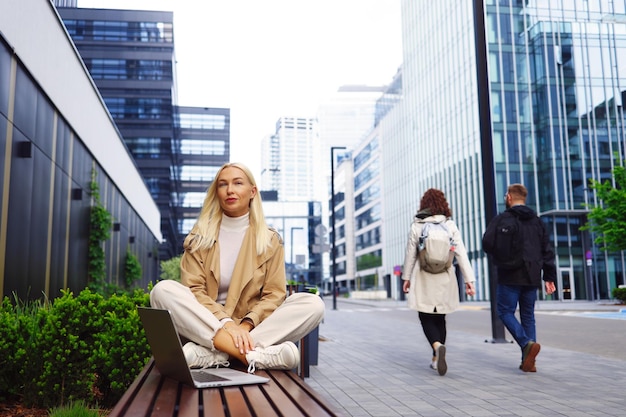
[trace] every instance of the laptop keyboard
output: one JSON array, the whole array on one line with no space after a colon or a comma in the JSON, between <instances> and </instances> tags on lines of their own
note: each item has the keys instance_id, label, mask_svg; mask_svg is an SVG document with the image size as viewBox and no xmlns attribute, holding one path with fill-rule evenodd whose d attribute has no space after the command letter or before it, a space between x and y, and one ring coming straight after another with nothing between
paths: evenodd
<instances>
[{"instance_id":1,"label":"laptop keyboard","mask_svg":"<svg viewBox=\"0 0 626 417\"><path fill-rule=\"evenodd\" d=\"M211 373L203 371L192 371L192 373L193 379L199 382L207 382L226 381L229 379L227 378L221 377Z\"/></svg>"}]
</instances>

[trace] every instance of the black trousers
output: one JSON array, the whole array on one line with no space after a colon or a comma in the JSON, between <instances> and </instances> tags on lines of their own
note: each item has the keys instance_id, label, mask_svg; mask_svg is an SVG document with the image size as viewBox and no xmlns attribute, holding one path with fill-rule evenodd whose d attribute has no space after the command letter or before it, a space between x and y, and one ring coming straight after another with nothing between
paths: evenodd
<instances>
[{"instance_id":1,"label":"black trousers","mask_svg":"<svg viewBox=\"0 0 626 417\"><path fill-rule=\"evenodd\" d=\"M420 321L425 335L431 347L435 342L439 342L445 345L447 332L446 331L446 318L445 314L437 314L418 312ZM433 348L433 356L437 355Z\"/></svg>"}]
</instances>

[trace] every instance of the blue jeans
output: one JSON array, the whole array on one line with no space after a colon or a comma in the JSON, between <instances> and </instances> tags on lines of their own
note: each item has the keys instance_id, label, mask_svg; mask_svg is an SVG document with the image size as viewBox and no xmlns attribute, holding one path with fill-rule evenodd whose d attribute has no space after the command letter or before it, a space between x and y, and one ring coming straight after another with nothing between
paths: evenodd
<instances>
[{"instance_id":1,"label":"blue jeans","mask_svg":"<svg viewBox=\"0 0 626 417\"><path fill-rule=\"evenodd\" d=\"M497 287L497 312L499 317L509 332L513 337L522 350L529 341L536 341L536 330L534 313L535 303L537 299L537 288L533 286L507 285L499 284ZM519 305L521 324L517 319L515 313L518 303Z\"/></svg>"}]
</instances>

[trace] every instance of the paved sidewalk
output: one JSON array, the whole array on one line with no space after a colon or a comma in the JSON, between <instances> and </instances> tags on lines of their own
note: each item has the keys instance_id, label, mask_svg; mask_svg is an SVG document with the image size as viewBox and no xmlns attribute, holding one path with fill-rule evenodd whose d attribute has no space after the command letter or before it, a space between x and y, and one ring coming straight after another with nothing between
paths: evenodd
<instances>
[{"instance_id":1,"label":"paved sidewalk","mask_svg":"<svg viewBox=\"0 0 626 417\"><path fill-rule=\"evenodd\" d=\"M449 332L447 344L448 374L442 377L428 367L431 354L415 312L408 310L405 302L338 299L337 311L332 309L332 297L325 297L327 308L325 320L320 326L319 361L317 366L312 366L307 383L332 404L340 415L358 417L435 416L626 416L626 361L542 345L542 349L537 361L538 373L523 373L517 369L519 349L515 343L486 343L475 335L454 330ZM619 311L621 307L607 302L538 302L537 311ZM463 303L463 309L489 309L489 303ZM623 345L626 350L626 334Z\"/></svg>"}]
</instances>

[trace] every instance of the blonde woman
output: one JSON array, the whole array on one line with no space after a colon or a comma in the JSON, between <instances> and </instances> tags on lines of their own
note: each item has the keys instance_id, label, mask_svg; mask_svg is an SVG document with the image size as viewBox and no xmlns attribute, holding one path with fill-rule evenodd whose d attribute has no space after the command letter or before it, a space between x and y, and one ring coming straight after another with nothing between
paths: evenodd
<instances>
[{"instance_id":1,"label":"blonde woman","mask_svg":"<svg viewBox=\"0 0 626 417\"><path fill-rule=\"evenodd\" d=\"M230 359L236 359L248 366L248 371L252 373L257 369L293 369L299 365L300 355L294 343L319 325L323 317L325 306L320 297L307 293L295 293L287 298L283 243L279 234L265 223L261 200L253 176L249 169L240 163L228 163L220 168L207 192L201 212L194 226L184 242L184 251L181 261L181 282L166 280L158 282L150 293L152 307L170 310L181 336L190 341L182 347L189 366L193 368L228 366Z\"/></svg>"}]
</instances>

